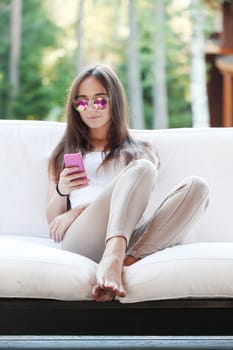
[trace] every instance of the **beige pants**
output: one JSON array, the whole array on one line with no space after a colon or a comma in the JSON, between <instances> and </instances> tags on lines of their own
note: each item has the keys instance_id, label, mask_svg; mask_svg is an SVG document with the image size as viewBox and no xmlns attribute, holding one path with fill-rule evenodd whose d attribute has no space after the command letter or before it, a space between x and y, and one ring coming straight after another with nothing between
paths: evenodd
<instances>
[{"instance_id":1,"label":"beige pants","mask_svg":"<svg viewBox=\"0 0 233 350\"><path fill-rule=\"evenodd\" d=\"M208 201L208 188L204 181L198 177L191 177L187 178L174 189L169 194L160 206L146 223L135 229L144 212L147 207L157 176L157 169L152 163L144 159L140 159L129 164L114 180L98 198L83 211L81 215L77 218L66 232L62 245L64 249L83 255L99 263L105 248L105 244L108 239L115 236L125 236L128 245L127 254L132 255L138 258L152 253L156 251L179 243L185 235L197 221L207 205Z\"/></svg>"}]
</instances>

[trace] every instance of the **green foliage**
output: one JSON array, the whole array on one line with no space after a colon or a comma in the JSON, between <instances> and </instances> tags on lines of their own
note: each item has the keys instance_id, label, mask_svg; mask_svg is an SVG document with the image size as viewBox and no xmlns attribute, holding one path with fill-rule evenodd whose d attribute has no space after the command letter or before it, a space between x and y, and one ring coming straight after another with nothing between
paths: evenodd
<instances>
[{"instance_id":1,"label":"green foliage","mask_svg":"<svg viewBox=\"0 0 233 350\"><path fill-rule=\"evenodd\" d=\"M177 10L177 12L171 11L170 12L168 7L167 16L167 37L166 41L167 61L167 85L168 101L169 123L169 127L191 127L192 125L191 109L189 97L190 80L189 67L189 48L183 37L182 32L176 30L170 25L172 18L182 16L184 16L184 10Z\"/></svg>"},{"instance_id":2,"label":"green foliage","mask_svg":"<svg viewBox=\"0 0 233 350\"><path fill-rule=\"evenodd\" d=\"M20 82L19 91L13 105L9 107L10 95L9 77L10 33L10 0L0 0L0 114L1 118L38 119L50 119L61 120L63 116L63 108L68 88L76 73L76 67L75 62L78 44L75 40L76 21L78 13L74 13L74 1L71 14L70 9L71 1L55 0L23 0L22 26L22 38L21 55L19 64L20 72ZM127 80L126 51L128 30L127 15L127 0L85 0L84 5L83 36L84 64L99 62L108 64L116 70L124 86L128 91ZM179 27L179 20L188 16L188 12L177 10L176 0L164 0L166 7L166 26L165 30L166 46L166 60L169 126L174 127L191 126L191 117L189 93L189 56L188 43L183 31ZM153 90L153 61L156 54L153 42L154 33L157 29L152 10L155 0L133 0L136 2L139 30L140 69L144 102L144 117L147 128L152 128L153 110L152 94ZM212 13L215 11L211 9L207 14L207 34L213 30ZM208 0L219 6L222 0ZM71 19L68 23L67 17L68 12Z\"/></svg>"},{"instance_id":3,"label":"green foliage","mask_svg":"<svg viewBox=\"0 0 233 350\"><path fill-rule=\"evenodd\" d=\"M10 8L9 1L5 1L1 0L0 3L0 59L0 114L3 118L7 116L7 106L9 86L9 82L8 67L9 57L8 55L10 46L9 37L9 16Z\"/></svg>"},{"instance_id":4,"label":"green foliage","mask_svg":"<svg viewBox=\"0 0 233 350\"><path fill-rule=\"evenodd\" d=\"M13 116L18 119L45 119L51 108L51 90L46 82L46 78L42 73L42 66L45 49L49 47L56 48L56 27L49 18L47 13L44 11L41 0L23 0L22 27L22 38L21 53L19 65L19 78L20 84L18 93L13 103L13 105L9 106L9 98L10 90L8 73L9 69L8 65L10 52L9 40L5 40L4 46L1 46L2 50L1 55L5 55L3 60L1 56L1 69L3 77L3 84L1 84L1 91L2 101L0 113L1 117L10 118ZM9 25L10 11L9 1L1 1L2 5L5 10L5 14L1 8L0 15L0 23L5 22L4 28L1 28L1 32L5 29L4 38L9 38Z\"/></svg>"},{"instance_id":5,"label":"green foliage","mask_svg":"<svg viewBox=\"0 0 233 350\"><path fill-rule=\"evenodd\" d=\"M191 110L189 98L189 61L188 48L180 33L176 33L170 24L171 16L173 17L183 15L180 13L175 13L169 14L169 7L168 5L166 16L166 30L165 34L166 46L166 60L167 82L168 103L169 125L171 127L188 127L192 125L191 114ZM138 1L137 11L140 30L139 44L140 52L141 75L144 103L144 115L146 128L150 129L154 126L152 125L153 113L153 102L152 98L153 84L153 61L156 54L153 43L153 36L156 29L156 23L154 23L153 10L152 8L153 2L149 1ZM122 64L120 68L120 76L122 76L123 83L127 90L126 71L126 65Z\"/></svg>"},{"instance_id":6,"label":"green foliage","mask_svg":"<svg viewBox=\"0 0 233 350\"><path fill-rule=\"evenodd\" d=\"M63 56L58 59L55 65L51 69L51 71L47 73L50 77L50 82L49 84L50 88L51 108L47 117L47 119L54 120L63 120L63 110L70 85L74 78L75 72L74 59L73 55L69 56Z\"/></svg>"},{"instance_id":7,"label":"green foliage","mask_svg":"<svg viewBox=\"0 0 233 350\"><path fill-rule=\"evenodd\" d=\"M45 119L51 108L51 92L49 87L46 83L46 78L42 74L42 64L44 56L45 48L51 47L56 48L56 28L42 7L42 2L39 0L28 0L24 2L23 12L22 49L20 64L20 87L19 94L13 110L20 119L24 117L29 118L32 116L37 119Z\"/></svg>"}]
</instances>

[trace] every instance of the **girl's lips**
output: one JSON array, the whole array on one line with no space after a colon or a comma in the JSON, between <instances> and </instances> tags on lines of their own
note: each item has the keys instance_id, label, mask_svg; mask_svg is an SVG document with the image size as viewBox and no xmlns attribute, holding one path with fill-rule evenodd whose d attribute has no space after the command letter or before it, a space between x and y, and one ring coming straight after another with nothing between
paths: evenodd
<instances>
[{"instance_id":1,"label":"girl's lips","mask_svg":"<svg viewBox=\"0 0 233 350\"><path fill-rule=\"evenodd\" d=\"M90 116L86 118L89 120L99 119L101 117L99 116Z\"/></svg>"}]
</instances>

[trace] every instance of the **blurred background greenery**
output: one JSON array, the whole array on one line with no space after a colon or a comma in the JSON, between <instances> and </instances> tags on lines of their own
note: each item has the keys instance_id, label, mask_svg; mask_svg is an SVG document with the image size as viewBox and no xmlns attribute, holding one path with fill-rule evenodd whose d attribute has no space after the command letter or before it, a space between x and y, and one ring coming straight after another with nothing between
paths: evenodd
<instances>
[{"instance_id":1,"label":"blurred background greenery","mask_svg":"<svg viewBox=\"0 0 233 350\"><path fill-rule=\"evenodd\" d=\"M191 83L193 79L191 73L192 52L191 47L196 22L198 17L197 29L201 29L199 36L206 38L219 28L218 15L221 1L172 0L13 0L0 0L0 119L64 120L63 108L69 86L79 70L84 66L93 63L103 63L112 67L118 74L126 90L130 104L131 126L138 128L189 127L193 125ZM203 46L200 52L200 59L204 57ZM197 17L191 16L195 9ZM204 74L208 75L208 65Z\"/></svg>"}]
</instances>

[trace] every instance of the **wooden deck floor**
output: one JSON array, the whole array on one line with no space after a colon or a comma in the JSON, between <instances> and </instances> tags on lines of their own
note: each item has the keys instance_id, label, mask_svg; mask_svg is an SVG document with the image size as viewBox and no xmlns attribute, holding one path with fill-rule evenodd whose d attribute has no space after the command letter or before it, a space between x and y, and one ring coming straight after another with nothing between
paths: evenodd
<instances>
[{"instance_id":1,"label":"wooden deck floor","mask_svg":"<svg viewBox=\"0 0 233 350\"><path fill-rule=\"evenodd\" d=\"M99 336L63 336L56 337L52 336L0 336L0 349L12 349L31 350L46 349L50 350L52 349L56 350L63 349L67 350L74 349L106 349L111 350L126 349L130 350L137 349L155 349L159 350L184 349L190 350L193 349L214 349L218 350L233 349L233 337L169 337L149 336L131 337L127 336L117 337L105 336L107 337Z\"/></svg>"}]
</instances>

